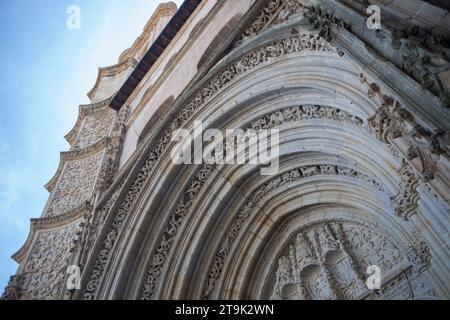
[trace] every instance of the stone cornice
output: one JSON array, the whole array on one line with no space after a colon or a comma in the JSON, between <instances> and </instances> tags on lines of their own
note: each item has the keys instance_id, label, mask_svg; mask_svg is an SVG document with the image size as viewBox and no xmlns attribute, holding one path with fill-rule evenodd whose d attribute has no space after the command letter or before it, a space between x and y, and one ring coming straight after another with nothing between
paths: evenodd
<instances>
[{"instance_id":1,"label":"stone cornice","mask_svg":"<svg viewBox=\"0 0 450 320\"><path fill-rule=\"evenodd\" d=\"M143 32L136 40L131 47L123 52L120 56L118 62L120 63L130 58L138 59L137 54L149 40L150 33L154 30L158 23L161 18L175 15L177 8L176 4L172 2L168 2L159 5L152 16L151 16L143 30Z\"/></svg>"},{"instance_id":2,"label":"stone cornice","mask_svg":"<svg viewBox=\"0 0 450 320\"><path fill-rule=\"evenodd\" d=\"M133 58L129 58L115 65L104 67L99 68L98 75L96 82L93 88L87 94L90 99L93 100L98 89L102 79L106 77L109 77L117 75L127 70L131 67L131 68L135 68L138 62Z\"/></svg>"},{"instance_id":3,"label":"stone cornice","mask_svg":"<svg viewBox=\"0 0 450 320\"><path fill-rule=\"evenodd\" d=\"M118 110L120 109L142 80L150 69L156 62L178 33L191 16L202 0L185 0L181 6L161 33L151 46L140 62L138 64L135 69L122 86L114 97L111 103L111 108Z\"/></svg>"},{"instance_id":4,"label":"stone cornice","mask_svg":"<svg viewBox=\"0 0 450 320\"><path fill-rule=\"evenodd\" d=\"M30 231L27 239L23 246L11 257L18 263L22 263L26 256L31 246L33 240L37 231L57 228L66 225L73 223L79 219L87 212L91 209L91 205L88 201L82 205L68 212L58 216L53 217L30 219Z\"/></svg>"},{"instance_id":5,"label":"stone cornice","mask_svg":"<svg viewBox=\"0 0 450 320\"><path fill-rule=\"evenodd\" d=\"M90 104L82 105L79 106L79 112L77 120L75 125L69 133L64 136L66 137L64 137L71 147L77 142L75 141L81 127L83 121L86 116L93 113L100 111L103 108L107 108L111 100L111 98L109 98L102 101L95 103Z\"/></svg>"},{"instance_id":6,"label":"stone cornice","mask_svg":"<svg viewBox=\"0 0 450 320\"><path fill-rule=\"evenodd\" d=\"M97 153L101 150L106 148L111 141L111 137L105 137L94 144L86 148L82 149L75 149L71 151L61 152L60 157L60 163L58 167L57 171L53 177L44 187L50 192L52 192L61 174L63 169L66 162L86 158Z\"/></svg>"}]
</instances>

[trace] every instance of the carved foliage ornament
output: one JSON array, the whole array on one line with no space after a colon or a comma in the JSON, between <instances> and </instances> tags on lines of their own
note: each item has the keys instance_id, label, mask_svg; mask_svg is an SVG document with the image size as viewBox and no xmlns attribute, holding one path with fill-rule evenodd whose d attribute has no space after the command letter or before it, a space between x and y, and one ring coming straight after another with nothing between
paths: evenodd
<instances>
[{"instance_id":1,"label":"carved foliage ornament","mask_svg":"<svg viewBox=\"0 0 450 320\"><path fill-rule=\"evenodd\" d=\"M332 107L317 105L304 105L299 106L289 107L269 114L251 123L251 128L255 130L263 130L272 129L286 123L303 120L312 119L327 119L351 124L360 127L364 126L364 121L360 118L340 109Z\"/></svg>"},{"instance_id":2,"label":"carved foliage ornament","mask_svg":"<svg viewBox=\"0 0 450 320\"><path fill-rule=\"evenodd\" d=\"M405 157L409 160L417 159L420 163L420 167L418 171L425 183L434 179L434 167L440 156L450 157L450 135L448 131L438 129L433 132L418 124L414 116L395 99L382 93L380 87L374 83L369 84L363 74L360 74L361 81L369 86L369 97L377 97L381 102L381 106L377 111L374 116L368 119L369 124L377 138L384 143L392 145L394 139L401 138L405 139L409 146Z\"/></svg>"},{"instance_id":3,"label":"carved foliage ornament","mask_svg":"<svg viewBox=\"0 0 450 320\"><path fill-rule=\"evenodd\" d=\"M393 47L399 51L403 70L414 79L441 99L442 106L450 108L450 88L441 80L440 75L450 71L450 39L438 34L433 34L422 28L415 26L401 31L395 31L393 34L393 39L392 43Z\"/></svg>"},{"instance_id":4,"label":"carved foliage ornament","mask_svg":"<svg viewBox=\"0 0 450 320\"><path fill-rule=\"evenodd\" d=\"M158 248L155 250L151 264L149 268L146 272L143 288L140 299L143 300L150 300L154 298L162 271L168 255L172 247L181 225L183 222L191 205L195 200L201 189L213 171L215 167L208 165L199 171L190 183L188 188L185 191L175 210L171 215L162 235Z\"/></svg>"},{"instance_id":5,"label":"carved foliage ornament","mask_svg":"<svg viewBox=\"0 0 450 320\"><path fill-rule=\"evenodd\" d=\"M235 46L239 46L250 39L255 37L272 26L280 24L288 20L294 16L301 15L305 17L311 25L313 29L317 30L319 36L329 42L335 37L335 33L342 27L345 27L345 23L325 11L319 7L314 7L304 3L309 1L295 0L272 0L264 7L259 15L252 23L249 28L245 31L240 39Z\"/></svg>"},{"instance_id":6,"label":"carved foliage ornament","mask_svg":"<svg viewBox=\"0 0 450 320\"><path fill-rule=\"evenodd\" d=\"M305 10L300 1L296 0L272 0L264 7L259 15L253 22L247 30L245 30L240 40L236 43L236 47L240 45L251 38L256 36L273 25L279 24L289 19L293 15L297 14Z\"/></svg>"},{"instance_id":7,"label":"carved foliage ornament","mask_svg":"<svg viewBox=\"0 0 450 320\"><path fill-rule=\"evenodd\" d=\"M60 298L62 293L66 271L71 259L71 249L73 246L73 241L79 229L79 223L72 223L61 228L49 230L43 230L39 232L25 264L22 274L14 279L13 287L17 288L17 286L21 286L20 298L29 300L42 299L47 299L52 300ZM21 284L17 285L19 279Z\"/></svg>"},{"instance_id":8,"label":"carved foliage ornament","mask_svg":"<svg viewBox=\"0 0 450 320\"><path fill-rule=\"evenodd\" d=\"M190 184L191 185L186 192L187 199L180 201L176 210L172 215L162 238L160 244L153 257L153 261L147 273L141 296L141 299L153 299L156 291L160 275L166 258L170 251L175 237L181 224L185 217L188 210L199 190L211 173L214 168L210 166L205 166L194 179ZM351 123L357 126L363 126L363 120L337 108L321 106L297 106L284 109L267 115L253 122L251 126L254 130L259 130L273 128L288 122L310 119L326 118L332 120ZM372 184L381 191L383 191L382 186L367 176L359 174L355 171L341 167L328 166L321 169L322 173L346 175L361 179L366 182ZM303 176L307 176L314 173L318 167L301 168ZM226 150L225 146L222 150ZM293 171L292 175L296 175Z\"/></svg>"}]
</instances>

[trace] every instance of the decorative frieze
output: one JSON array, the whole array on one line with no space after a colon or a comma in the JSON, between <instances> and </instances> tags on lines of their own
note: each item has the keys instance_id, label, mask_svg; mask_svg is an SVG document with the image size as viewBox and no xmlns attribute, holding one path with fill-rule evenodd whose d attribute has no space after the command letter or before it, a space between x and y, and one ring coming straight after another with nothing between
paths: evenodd
<instances>
[{"instance_id":1,"label":"decorative frieze","mask_svg":"<svg viewBox=\"0 0 450 320\"><path fill-rule=\"evenodd\" d=\"M360 118L347 112L337 108L318 105L302 105L300 106L288 107L269 114L251 123L251 128L256 130L271 129L286 123L297 121L312 119L325 119L337 121L354 125L360 127L364 126L364 121Z\"/></svg>"},{"instance_id":2,"label":"decorative frieze","mask_svg":"<svg viewBox=\"0 0 450 320\"><path fill-rule=\"evenodd\" d=\"M79 229L79 223L73 223L60 228L48 230L43 230L38 233L26 262L21 276L24 280L24 286L21 292L20 299L59 299L63 289L67 268L70 263L71 255L70 249L72 248L73 242Z\"/></svg>"}]
</instances>

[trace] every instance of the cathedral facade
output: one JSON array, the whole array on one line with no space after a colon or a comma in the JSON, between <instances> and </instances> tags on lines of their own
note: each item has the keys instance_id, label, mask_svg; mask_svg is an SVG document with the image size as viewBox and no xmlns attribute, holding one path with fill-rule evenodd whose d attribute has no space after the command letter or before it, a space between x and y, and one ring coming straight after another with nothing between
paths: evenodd
<instances>
[{"instance_id":1,"label":"cathedral facade","mask_svg":"<svg viewBox=\"0 0 450 320\"><path fill-rule=\"evenodd\" d=\"M13 258L20 266L3 293L2 299L266 299L315 300L344 299L450 299L450 133L450 9L446 1L276 0L187 0L178 8L171 2L159 6L132 47L123 52L114 66L100 68L96 83L88 95L92 103L80 106L78 120L66 137L71 149L62 153L56 173L46 186L50 196L40 218L32 219L28 240ZM270 175L261 174L261 165L208 163L186 165L174 163L172 155L178 143L172 137L179 128L194 133L199 121L205 130L277 130L279 137L278 172Z\"/></svg>"}]
</instances>

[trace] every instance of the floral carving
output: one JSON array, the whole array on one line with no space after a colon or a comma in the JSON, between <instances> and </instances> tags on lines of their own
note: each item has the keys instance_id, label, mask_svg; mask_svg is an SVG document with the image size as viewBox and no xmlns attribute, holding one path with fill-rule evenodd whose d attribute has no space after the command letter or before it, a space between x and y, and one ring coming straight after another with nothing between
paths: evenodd
<instances>
[{"instance_id":1,"label":"floral carving","mask_svg":"<svg viewBox=\"0 0 450 320\"><path fill-rule=\"evenodd\" d=\"M67 162L59 182L50 200L51 201L46 214L49 217L62 214L78 207L86 201L90 199L93 191L99 167L103 156L103 151L86 158Z\"/></svg>"},{"instance_id":2,"label":"floral carving","mask_svg":"<svg viewBox=\"0 0 450 320\"><path fill-rule=\"evenodd\" d=\"M79 229L79 223L73 223L60 228L40 231L37 236L21 275L26 285L21 292L21 299L60 299L63 290L65 274L71 258L71 254L70 249L72 248L73 242Z\"/></svg>"},{"instance_id":3,"label":"floral carving","mask_svg":"<svg viewBox=\"0 0 450 320\"><path fill-rule=\"evenodd\" d=\"M363 120L349 113L337 108L317 105L308 105L304 106L298 106L286 108L267 115L251 123L251 127L256 130L267 129L274 128L284 123L295 121L310 119L326 119L338 121L355 125L360 127L364 124Z\"/></svg>"}]
</instances>

